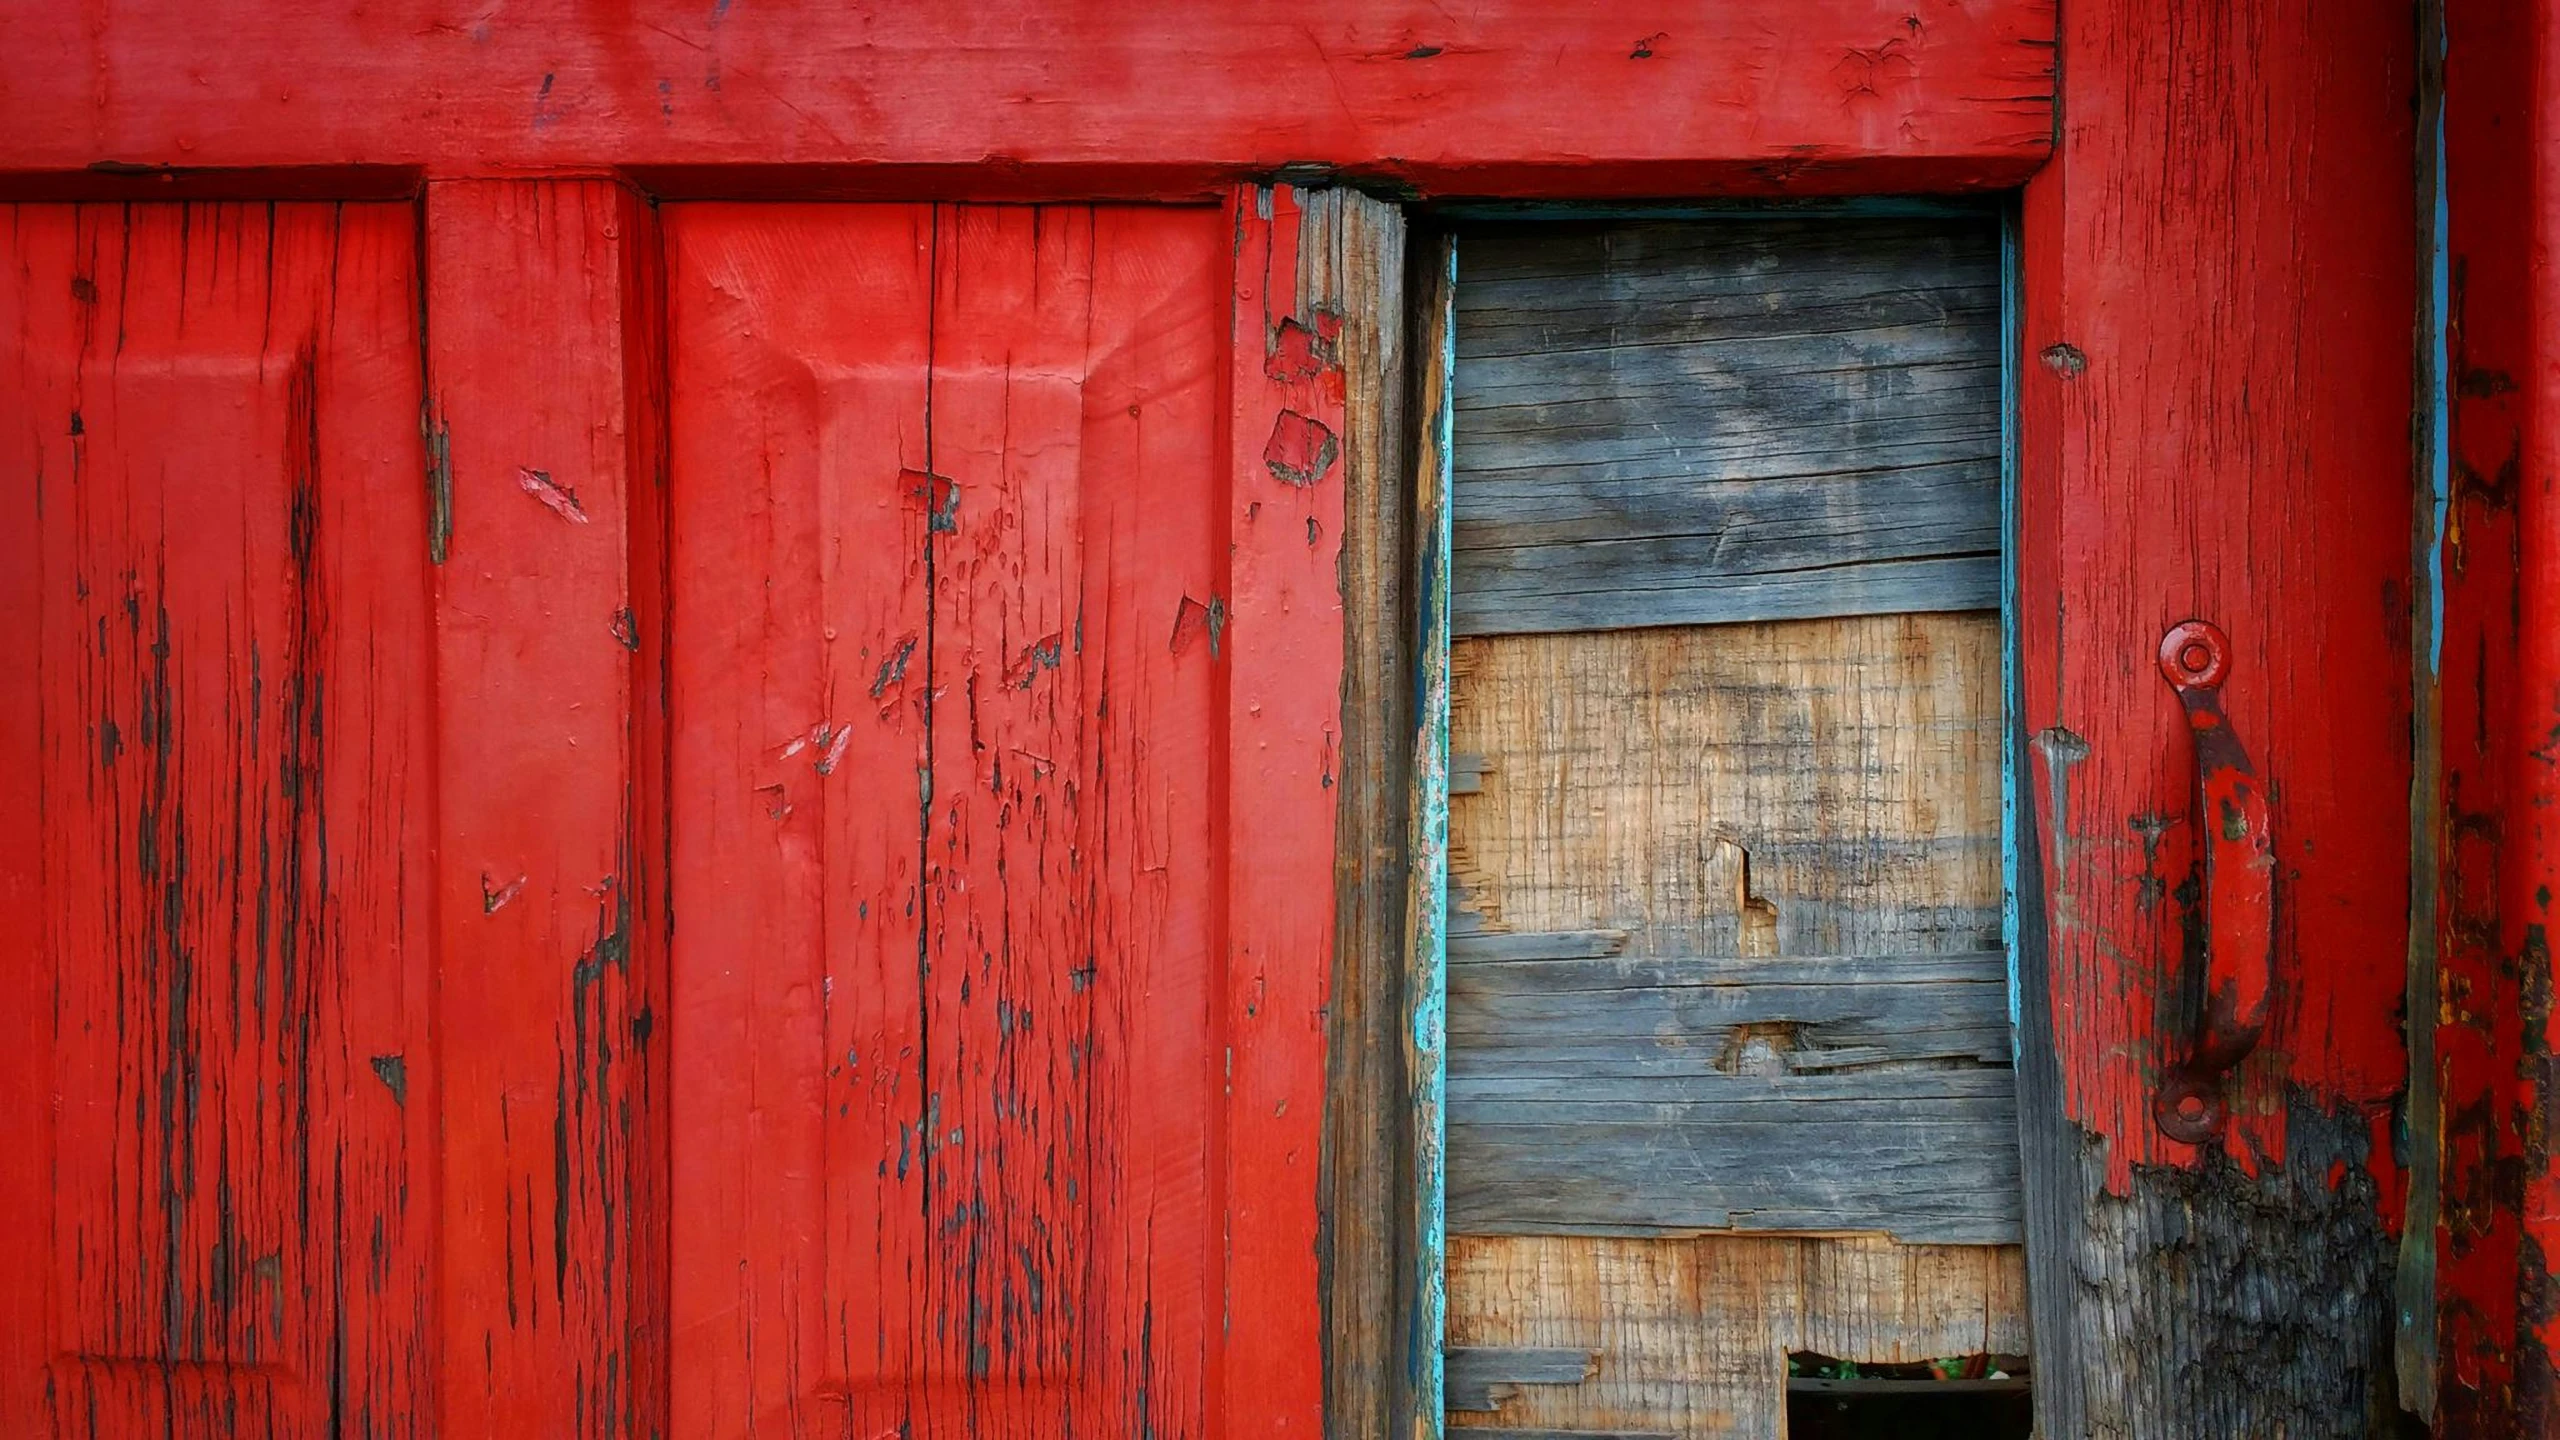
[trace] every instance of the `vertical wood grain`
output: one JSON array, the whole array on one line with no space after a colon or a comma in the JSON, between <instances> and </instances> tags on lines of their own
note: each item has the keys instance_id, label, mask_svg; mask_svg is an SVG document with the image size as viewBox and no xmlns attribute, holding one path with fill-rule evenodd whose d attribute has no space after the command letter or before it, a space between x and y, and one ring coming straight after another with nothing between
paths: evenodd
<instances>
[{"instance_id":1,"label":"vertical wood grain","mask_svg":"<svg viewBox=\"0 0 2560 1440\"><path fill-rule=\"evenodd\" d=\"M1245 339L1259 386L1335 432L1321 366L1276 391L1262 335L1232 332L1243 301L1236 213L1215 208L678 206L668 222L671 377L672 852L676 892L674 1117L674 1426L683 1434L1313 1433L1320 1402L1314 1248L1328 909L1304 905L1333 874L1328 767L1336 685L1308 660L1339 665L1339 476L1289 480L1265 457L1282 410L1237 408Z\"/></svg>"},{"instance_id":2,"label":"vertical wood grain","mask_svg":"<svg viewBox=\"0 0 2560 1440\"><path fill-rule=\"evenodd\" d=\"M644 558L658 452L653 216L644 202L607 181L439 183L426 198L428 427L434 452L442 558L437 567L438 808L443 1246L441 1300L446 1424L462 1434L563 1428L600 1436L660 1434L664 1215L660 1022L666 919L645 816L651 758L636 732L659 657L654 621L636 607L632 571Z\"/></svg>"},{"instance_id":3,"label":"vertical wood grain","mask_svg":"<svg viewBox=\"0 0 2560 1440\"><path fill-rule=\"evenodd\" d=\"M0 387L11 417L0 432L0 612L18 619L0 628L0 812L16 817L0 838L0 1018L0 1133L16 1138L0 1150L0 1212L20 1219L0 1232L0 1431L44 1434L52 1422L46 1371L54 1349L51 1284L52 1106L54 958L47 939L45 760L43 497L50 477L58 494L67 479L77 344L71 287L77 231L72 210L13 205L0 212L12 265L0 275ZM38 292L39 276L53 293Z\"/></svg>"},{"instance_id":4,"label":"vertical wood grain","mask_svg":"<svg viewBox=\"0 0 2560 1440\"><path fill-rule=\"evenodd\" d=\"M927 394L936 216L929 206L676 208L667 216L670 415L671 883L681 928L672 953L672 1176L672 1425L680 1435L820 1434L898 1407L897 1382L945 1353L928 1315L938 1227L924 1209L925 1169L945 1132L930 1124L931 1055L919 1033L929 959L922 885L932 693L927 554L938 498L930 484Z\"/></svg>"},{"instance_id":5,"label":"vertical wood grain","mask_svg":"<svg viewBox=\"0 0 2560 1440\"><path fill-rule=\"evenodd\" d=\"M2067 9L2060 38L2072 92L2056 158L2026 190L2018 548L2024 744L2041 879L2041 947L2021 946L2030 1023L2047 1022L2061 1104L2029 1142L2030 1198L2056 1248L2035 1256L2038 1276L2076 1276L2078 1288L2042 1288L2079 1348L2036 1386L2041 1427L2053 1434L2250 1433L2362 1435L2386 1399L2391 1246L2399 1193L2390 1122L2407 1063L2397 1024L2408 897L2410 320L2413 315L2413 26L2405 6L2276 0L2163 7L2100 2ZM2150 658L2169 625L2196 616L2232 632L2231 724L2264 766L2276 804L2278 1015L2260 1052L2230 1083L2234 1124L2211 1154L2166 1139L2150 1120L2152 1089L2194 1023L2184 953L2195 848L2190 743Z\"/></svg>"},{"instance_id":6,"label":"vertical wood grain","mask_svg":"<svg viewBox=\"0 0 2560 1440\"><path fill-rule=\"evenodd\" d=\"M1408 873L1406 843L1415 668L1409 572L1412 523L1407 225L1400 207L1351 192L1337 192L1338 226L1320 227L1326 206L1310 203L1301 267L1308 291L1331 297L1342 318L1337 345L1344 378L1341 753L1336 775L1334 958L1328 1012L1319 1260L1324 1312L1327 1434L1343 1440L1403 1440L1412 1427L1412 1313L1417 1287L1413 1116L1406 1063L1404 932Z\"/></svg>"},{"instance_id":7,"label":"vertical wood grain","mask_svg":"<svg viewBox=\"0 0 2560 1440\"><path fill-rule=\"evenodd\" d=\"M1222 1080L1226 1094L1227 1259L1220 1425L1224 1434L1316 1437L1323 1432L1321 1373L1306 1360L1321 1348L1321 1313L1315 1265L1326 1004L1334 935L1327 897L1334 883L1334 794L1340 750L1343 601L1336 572L1343 542L1345 387L1340 357L1341 298L1309 287L1306 249L1335 244L1342 197L1281 187L1240 189L1231 197L1235 242L1230 368L1230 483L1225 517L1230 649L1226 656L1223 858L1227 875Z\"/></svg>"},{"instance_id":8,"label":"vertical wood grain","mask_svg":"<svg viewBox=\"0 0 2560 1440\"><path fill-rule=\"evenodd\" d=\"M2534 148L2536 6L2525 2L2440 6L2444 30L2442 215L2447 249L2444 306L2447 449L2436 547L2441 633L2434 655L2438 811L2418 818L2437 835L2436 984L2437 1147L2442 1176L2435 1244L2436 1424L2449 1440L2517 1433L2519 1366L2530 1354L2518 1325L2527 1298L2521 1188L2530 1112L2512 1079L2527 1051L2522 916L2511 909L2507 863L2513 778L2539 733L2527 724L2518 681L2520 510L2525 494L2525 428L2533 413L2523 385L2537 359L2531 307L2517 302L2533 285L2528 179Z\"/></svg>"},{"instance_id":9,"label":"vertical wood grain","mask_svg":"<svg viewBox=\"0 0 2560 1440\"><path fill-rule=\"evenodd\" d=\"M26 1006L13 1009L10 1159L12 1258L0 1307L24 1324L0 1376L0 1415L12 1431L66 1435L432 1433L437 1355L432 1314L434 1059L429 1047L433 684L423 538L414 223L404 206L15 207L0 292L11 347L0 377L6 491L29 529L11 534L15 665L6 676L16 830L8 895Z\"/></svg>"},{"instance_id":10,"label":"vertical wood grain","mask_svg":"<svg viewBox=\"0 0 2560 1440\"><path fill-rule=\"evenodd\" d=\"M1416 651L1406 935L1406 1062L1413 1120L1415 1292L1410 1362L1417 1437L1436 1440L1444 1425L1445 1378L1442 1359L1449 1315L1445 1160L1446 1126L1447 943L1450 920L1451 592L1453 533L1453 376L1455 357L1455 294L1461 255L1455 235L1438 235L1420 297L1414 520L1414 566Z\"/></svg>"}]
</instances>

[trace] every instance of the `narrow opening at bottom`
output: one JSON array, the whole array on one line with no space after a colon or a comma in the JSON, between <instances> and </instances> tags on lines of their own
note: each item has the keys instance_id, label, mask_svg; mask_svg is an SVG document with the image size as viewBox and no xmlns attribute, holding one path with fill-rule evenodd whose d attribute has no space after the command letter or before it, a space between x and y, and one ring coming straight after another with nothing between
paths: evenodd
<instances>
[{"instance_id":1,"label":"narrow opening at bottom","mask_svg":"<svg viewBox=\"0 0 2560 1440\"><path fill-rule=\"evenodd\" d=\"M1864 1365L1799 1351L1788 1358L1787 1433L1792 1440L2027 1440L2032 1432L2032 1408L2024 1356L1980 1354L1898 1365Z\"/></svg>"}]
</instances>

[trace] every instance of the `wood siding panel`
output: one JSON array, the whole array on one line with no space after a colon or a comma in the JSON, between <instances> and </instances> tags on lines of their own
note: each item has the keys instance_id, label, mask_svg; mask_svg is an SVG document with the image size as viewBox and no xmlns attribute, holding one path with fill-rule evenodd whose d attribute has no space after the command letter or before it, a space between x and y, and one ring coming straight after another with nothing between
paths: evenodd
<instances>
[{"instance_id":1,"label":"wood siding panel","mask_svg":"<svg viewBox=\"0 0 2560 1440\"><path fill-rule=\"evenodd\" d=\"M1457 313L1454 623L1461 636L1998 607L2001 431L1998 236L1987 220L1834 220L1635 224L1500 231L1469 240Z\"/></svg>"},{"instance_id":2,"label":"wood siding panel","mask_svg":"<svg viewBox=\"0 0 2560 1440\"><path fill-rule=\"evenodd\" d=\"M424 538L415 219L401 206L12 207L0 280L0 401L11 534L17 656L5 766L36 801L10 817L32 840L38 883L10 886L11 974L33 982L5 1022L17 1080L6 1094L16 1255L0 1310L35 1324L0 1383L0 1429L82 1436L253 1433L275 1436L432 1433L435 1068L430 1038L434 686Z\"/></svg>"},{"instance_id":3,"label":"wood siding panel","mask_svg":"<svg viewBox=\"0 0 2560 1440\"><path fill-rule=\"evenodd\" d=\"M334 4L143 0L93 15L39 10L13 18L14 77L0 170L81 172L96 163L176 167L421 166L446 175L607 166L749 168L696 181L733 187L828 183L914 197L919 166L976 187L1061 195L1128 194L1132 182L1202 194L1227 181L1300 163L1386 174L1476 196L1524 186L1622 195L2014 185L2051 148L2054 0L1878 5L1869 0L1668 0L1633 15L1508 0L1459 13L1413 0L1325 0L1278 9L1208 5L758 6L651 0L614 10L550 0L492 9L448 0L390 10ZM876 167L875 175L808 175L805 167Z\"/></svg>"}]
</instances>

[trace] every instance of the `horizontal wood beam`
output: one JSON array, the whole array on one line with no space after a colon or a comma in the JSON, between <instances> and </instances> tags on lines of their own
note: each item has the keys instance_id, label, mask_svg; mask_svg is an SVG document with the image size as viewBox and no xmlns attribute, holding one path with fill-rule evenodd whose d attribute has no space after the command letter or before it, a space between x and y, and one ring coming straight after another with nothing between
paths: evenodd
<instances>
[{"instance_id":1,"label":"horizontal wood beam","mask_svg":"<svg viewBox=\"0 0 2560 1440\"><path fill-rule=\"evenodd\" d=\"M1167 3L793 6L658 0L607 9L548 0L498 7L452 0L369 7L338 0L139 0L103 6L18 7L0 172L74 178L249 167L416 167L442 177L616 166L650 171L675 194L761 184L790 194L864 182L827 167L906 167L904 194L1017 189L1154 194L1300 166L1342 170L1451 195L1595 195L1965 189L2014 185L2050 150L2055 22L2053 1L1675 0L1629 9L1498 1L1453 13L1417 0L1242 6Z\"/></svg>"}]
</instances>

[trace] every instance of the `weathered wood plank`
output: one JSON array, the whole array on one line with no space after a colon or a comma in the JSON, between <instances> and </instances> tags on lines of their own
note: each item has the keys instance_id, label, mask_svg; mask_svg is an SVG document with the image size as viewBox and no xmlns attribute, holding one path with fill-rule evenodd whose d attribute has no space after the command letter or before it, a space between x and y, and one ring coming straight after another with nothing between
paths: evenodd
<instances>
[{"instance_id":1,"label":"weathered wood plank","mask_svg":"<svg viewBox=\"0 0 2560 1440\"><path fill-rule=\"evenodd\" d=\"M1482 792L1453 802L1453 900L1494 929L1524 932L1624 929L1629 955L1854 954L1996 951L2000 946L1998 622L1992 616L1938 615L1473 639L1454 646L1453 748L1488 759Z\"/></svg>"},{"instance_id":2,"label":"weathered wood plank","mask_svg":"<svg viewBox=\"0 0 2560 1440\"><path fill-rule=\"evenodd\" d=\"M1453 1412L1494 1412L1524 1384L1578 1384L1596 1370L1596 1355L1588 1350L1548 1347L1455 1347L1444 1352L1445 1408Z\"/></svg>"},{"instance_id":3,"label":"weathered wood plank","mask_svg":"<svg viewBox=\"0 0 2560 1440\"><path fill-rule=\"evenodd\" d=\"M2024 1352L2024 1269L2016 1247L1906 1246L1871 1238L1542 1236L1452 1239L1450 1336L1453 1346L1536 1346L1588 1351L1599 1356L1595 1371L1578 1385L1522 1386L1492 1415L1453 1415L1451 1432L1479 1440L1497 1429L1632 1432L1772 1440L1781 1432L1786 1354L1805 1349L1866 1363L1908 1363L1945 1355Z\"/></svg>"},{"instance_id":4,"label":"weathered wood plank","mask_svg":"<svg viewBox=\"0 0 2560 1440\"><path fill-rule=\"evenodd\" d=\"M1460 634L1475 635L1805 619L1831 616L1989 610L1996 607L2000 591L2000 561L1992 555L1918 559L1890 558L1864 563L1820 559L1795 568L1731 575L1715 575L1702 558L1719 543L1712 538L1581 544L1549 550L1487 550L1473 557L1477 587L1461 592L1456 621Z\"/></svg>"},{"instance_id":5,"label":"weathered wood plank","mask_svg":"<svg viewBox=\"0 0 2560 1440\"><path fill-rule=\"evenodd\" d=\"M1486 634L1996 608L1999 593L2000 317L1997 232L1987 219L1621 225L1497 233L1470 240L1457 317L1456 486L1457 633Z\"/></svg>"},{"instance_id":6,"label":"weathered wood plank","mask_svg":"<svg viewBox=\"0 0 2560 1440\"><path fill-rule=\"evenodd\" d=\"M2002 1097L1950 1115L1944 1102L1770 1102L1739 1121L1657 1113L1670 1107L1559 1107L1554 1124L1482 1125L1453 1115L1449 1129L1451 1231L1468 1235L1596 1234L1673 1235L1728 1231L1885 1233L1905 1243L2009 1245L2020 1238L2014 1100Z\"/></svg>"},{"instance_id":7,"label":"weathered wood plank","mask_svg":"<svg viewBox=\"0 0 2560 1440\"><path fill-rule=\"evenodd\" d=\"M1412 551L1405 224L1399 207L1352 193L1307 192L1299 259L1302 305L1340 318L1333 344L1344 384L1340 597L1343 613L1340 749L1335 768L1334 955L1327 1018L1320 1266L1325 1308L1326 1435L1342 1440L1399 1440L1414 1433L1412 1376L1420 1369L1411 1312L1419 1265L1404 983L1408 864L1405 849L1412 753L1415 660L1408 574Z\"/></svg>"},{"instance_id":8,"label":"weathered wood plank","mask_svg":"<svg viewBox=\"0 0 2560 1440\"><path fill-rule=\"evenodd\" d=\"M1619 929L1532 933L1480 931L1449 937L1446 956L1451 965L1520 961L1563 960L1616 956L1624 950L1628 935Z\"/></svg>"},{"instance_id":9,"label":"weathered wood plank","mask_svg":"<svg viewBox=\"0 0 2560 1440\"><path fill-rule=\"evenodd\" d=\"M1765 963L1613 958L1468 964L1451 971L1449 1029L1456 1048L1506 1053L1596 1044L1621 1045L1630 1059L1703 1053L1724 1056L1737 1073L1866 1063L1840 1053L1880 1049L1895 1059L1973 1058L2005 1065L2009 1059L2006 987L1999 970L1907 981L1880 964L1843 964L1835 981L1799 959L1772 964L1766 980L1751 975Z\"/></svg>"},{"instance_id":10,"label":"weathered wood plank","mask_svg":"<svg viewBox=\"0 0 2560 1440\"><path fill-rule=\"evenodd\" d=\"M1454 659L1450 628L1450 391L1457 253L1455 239L1444 232L1429 249L1427 267L1418 263L1417 385L1413 572L1416 618L1416 706L1407 843L1409 869L1405 988L1407 1069L1411 1080L1413 1191L1416 1214L1415 1294L1412 1308L1414 1420L1427 1433L1443 1414L1443 1379L1438 1360L1447 1314L1445 1119L1447 946L1454 934L1479 930L1478 916L1456 909L1452 879L1453 816L1447 772L1452 748Z\"/></svg>"}]
</instances>

